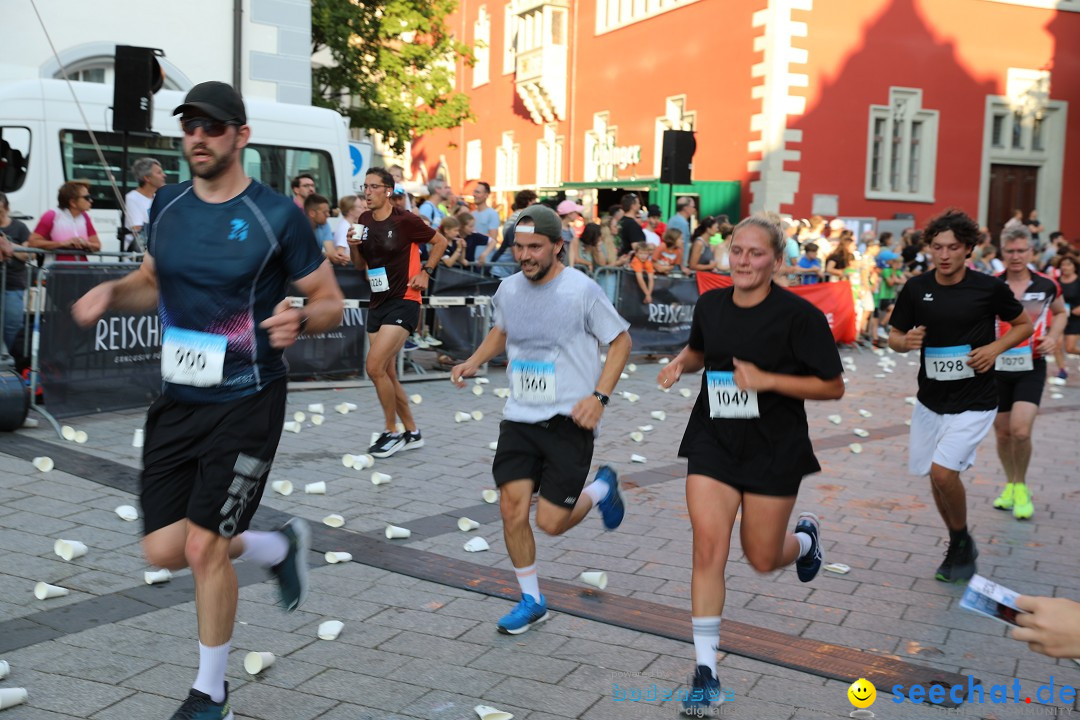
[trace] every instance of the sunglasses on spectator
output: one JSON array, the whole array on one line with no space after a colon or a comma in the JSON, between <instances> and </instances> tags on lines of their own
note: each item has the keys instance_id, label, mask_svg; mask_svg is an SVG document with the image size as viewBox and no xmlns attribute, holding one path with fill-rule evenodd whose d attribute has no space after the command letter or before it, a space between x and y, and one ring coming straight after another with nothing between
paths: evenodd
<instances>
[{"instance_id":1,"label":"sunglasses on spectator","mask_svg":"<svg viewBox=\"0 0 1080 720\"><path fill-rule=\"evenodd\" d=\"M93 203L93 199L91 195L80 195L78 199L82 200L86 200Z\"/></svg>"},{"instance_id":2,"label":"sunglasses on spectator","mask_svg":"<svg viewBox=\"0 0 1080 720\"><path fill-rule=\"evenodd\" d=\"M211 137L219 137L223 135L229 125L234 125L239 126L241 123L232 120L223 122L210 118L204 117L194 117L190 118L182 118L180 121L181 128L186 135L193 135L197 130L201 128L206 136Z\"/></svg>"}]
</instances>

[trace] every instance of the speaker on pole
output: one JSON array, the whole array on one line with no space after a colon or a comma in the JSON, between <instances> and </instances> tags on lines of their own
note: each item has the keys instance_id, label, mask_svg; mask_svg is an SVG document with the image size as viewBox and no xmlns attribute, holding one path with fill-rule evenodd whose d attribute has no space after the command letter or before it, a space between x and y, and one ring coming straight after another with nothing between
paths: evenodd
<instances>
[{"instance_id":1,"label":"speaker on pole","mask_svg":"<svg viewBox=\"0 0 1080 720\"><path fill-rule=\"evenodd\" d=\"M660 182L664 183L685 185L691 183L692 160L696 150L696 142L693 131L677 130L666 130L663 135Z\"/></svg>"},{"instance_id":2,"label":"speaker on pole","mask_svg":"<svg viewBox=\"0 0 1080 720\"><path fill-rule=\"evenodd\" d=\"M163 85L164 75L157 57L165 55L161 49L117 45L114 62L113 128L114 132L148 132L152 130L153 96Z\"/></svg>"}]
</instances>

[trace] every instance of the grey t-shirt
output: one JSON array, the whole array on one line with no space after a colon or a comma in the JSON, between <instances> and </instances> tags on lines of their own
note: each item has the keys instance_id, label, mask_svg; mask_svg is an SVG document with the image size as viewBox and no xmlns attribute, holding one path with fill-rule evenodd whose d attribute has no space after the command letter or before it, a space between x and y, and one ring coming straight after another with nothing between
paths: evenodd
<instances>
[{"instance_id":1,"label":"grey t-shirt","mask_svg":"<svg viewBox=\"0 0 1080 720\"><path fill-rule=\"evenodd\" d=\"M577 402L593 393L601 373L600 344L608 344L629 327L629 323L620 316L598 284L577 269L565 268L551 282L536 286L519 271L501 283L493 299L494 325L507 335L508 375L512 392L503 410L504 419L526 423L542 422L558 415L569 416Z\"/></svg>"},{"instance_id":2,"label":"grey t-shirt","mask_svg":"<svg viewBox=\"0 0 1080 720\"><path fill-rule=\"evenodd\" d=\"M489 207L479 211L472 212L475 222L475 232L480 233L485 235L489 235L491 230L499 227L501 223L498 213L495 209Z\"/></svg>"}]
</instances>

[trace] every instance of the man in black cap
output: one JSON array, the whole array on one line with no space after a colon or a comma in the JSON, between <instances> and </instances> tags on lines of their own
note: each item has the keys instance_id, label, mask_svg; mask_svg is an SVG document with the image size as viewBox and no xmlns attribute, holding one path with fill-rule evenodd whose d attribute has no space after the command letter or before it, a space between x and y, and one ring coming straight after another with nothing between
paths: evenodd
<instances>
[{"instance_id":1,"label":"man in black cap","mask_svg":"<svg viewBox=\"0 0 1080 720\"><path fill-rule=\"evenodd\" d=\"M294 611L306 594L306 567L309 531L303 521L294 520L273 533L247 530L261 498L282 429L286 398L286 370L281 354L302 332L321 333L340 325L344 298L303 213L287 198L246 176L240 159L251 135L242 98L229 84L208 81L194 87L174 113L181 115L184 152L194 180L158 190L147 223L148 249L140 269L119 280L96 286L73 306L73 316L83 327L94 324L107 310L144 311L157 306L163 334L161 358L163 393L147 413L141 492L144 519L143 549L151 565L175 570L190 566L195 579L200 646L199 671L191 692L172 720L232 720L225 673L238 596L232 558L248 559L272 570L278 581L282 606ZM290 282L309 299L303 308L291 308L285 298Z\"/></svg>"}]
</instances>

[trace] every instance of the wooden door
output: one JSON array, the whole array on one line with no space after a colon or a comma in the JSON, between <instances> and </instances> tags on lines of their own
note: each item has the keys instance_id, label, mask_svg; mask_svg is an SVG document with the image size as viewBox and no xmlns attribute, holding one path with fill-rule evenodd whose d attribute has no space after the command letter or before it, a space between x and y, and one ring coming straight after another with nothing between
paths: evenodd
<instances>
[{"instance_id":1,"label":"wooden door","mask_svg":"<svg viewBox=\"0 0 1080 720\"><path fill-rule=\"evenodd\" d=\"M1031 166L993 164L991 168L987 221L994 243L997 244L1004 224L1012 217L1015 210L1020 209L1026 218L1032 209L1037 209L1035 204L1039 167Z\"/></svg>"}]
</instances>

